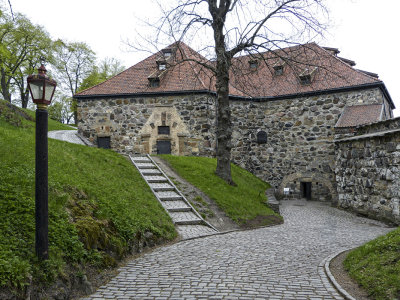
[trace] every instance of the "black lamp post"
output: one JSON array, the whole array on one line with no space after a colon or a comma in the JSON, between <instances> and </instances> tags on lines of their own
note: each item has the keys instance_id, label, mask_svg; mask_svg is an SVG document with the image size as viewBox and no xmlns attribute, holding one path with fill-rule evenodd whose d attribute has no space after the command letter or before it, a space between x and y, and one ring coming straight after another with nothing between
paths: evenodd
<instances>
[{"instance_id":1,"label":"black lamp post","mask_svg":"<svg viewBox=\"0 0 400 300\"><path fill-rule=\"evenodd\" d=\"M38 69L38 75L29 75L27 79L28 86L33 102L37 105L36 114L36 133L35 182L35 219L36 223L35 232L35 249L37 257L42 260L48 259L49 254L48 251L48 143L47 139L48 123L48 116L47 107L51 102L56 86L56 82L50 79L46 74L46 69L43 64Z\"/></svg>"}]
</instances>

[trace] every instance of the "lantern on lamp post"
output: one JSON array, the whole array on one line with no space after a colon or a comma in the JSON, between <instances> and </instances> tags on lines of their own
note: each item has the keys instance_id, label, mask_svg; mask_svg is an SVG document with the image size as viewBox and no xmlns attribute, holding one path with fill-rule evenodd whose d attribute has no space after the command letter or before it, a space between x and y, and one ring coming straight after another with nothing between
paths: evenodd
<instances>
[{"instance_id":1,"label":"lantern on lamp post","mask_svg":"<svg viewBox=\"0 0 400 300\"><path fill-rule=\"evenodd\" d=\"M37 257L42 260L47 259L49 255L48 250L48 142L47 138L48 124L48 114L47 107L51 102L57 83L46 75L46 69L43 64L38 69L38 75L29 75L27 79L27 83L33 102L37 105L36 112L36 129L35 152L35 249Z\"/></svg>"}]
</instances>

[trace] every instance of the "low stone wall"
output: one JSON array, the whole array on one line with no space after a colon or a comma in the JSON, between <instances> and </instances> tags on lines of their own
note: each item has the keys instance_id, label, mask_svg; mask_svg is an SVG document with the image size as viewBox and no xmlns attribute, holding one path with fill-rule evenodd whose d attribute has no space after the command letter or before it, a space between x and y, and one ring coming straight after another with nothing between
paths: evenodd
<instances>
[{"instance_id":1,"label":"low stone wall","mask_svg":"<svg viewBox=\"0 0 400 300\"><path fill-rule=\"evenodd\" d=\"M338 206L374 218L394 223L400 225L399 205L400 193L400 133L399 118L381 122L357 128L352 137L348 137L340 138L335 141L336 152L337 152L335 169L338 195Z\"/></svg>"}]
</instances>

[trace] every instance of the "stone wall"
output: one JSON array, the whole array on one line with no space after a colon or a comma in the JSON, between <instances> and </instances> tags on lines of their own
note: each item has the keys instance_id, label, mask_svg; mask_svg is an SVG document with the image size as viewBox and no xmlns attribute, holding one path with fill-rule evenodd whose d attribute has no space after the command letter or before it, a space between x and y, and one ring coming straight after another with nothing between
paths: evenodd
<instances>
[{"instance_id":1,"label":"stone wall","mask_svg":"<svg viewBox=\"0 0 400 300\"><path fill-rule=\"evenodd\" d=\"M335 166L334 131L334 127L345 105L370 104L381 103L385 100L382 92L378 89L365 90L280 100L259 102L232 101L232 114L234 125L232 159L236 163L255 174L275 187L278 195L282 196L283 188L290 188L291 197L303 197L304 183L308 182L312 184L311 198L316 200L329 201L337 199L334 170ZM257 143L257 133L261 131L267 132L267 143Z\"/></svg>"},{"instance_id":2,"label":"stone wall","mask_svg":"<svg viewBox=\"0 0 400 300\"><path fill-rule=\"evenodd\" d=\"M337 154L336 157L336 166L335 170L336 176L338 196L338 205L343 208L352 210L359 213L367 216L400 224L399 208L400 190L400 118L389 120L357 128L352 137L346 136L335 141Z\"/></svg>"},{"instance_id":3,"label":"stone wall","mask_svg":"<svg viewBox=\"0 0 400 300\"><path fill-rule=\"evenodd\" d=\"M304 194L305 183L311 184L311 199L328 201L336 199L335 168L334 127L345 105L368 104L385 102L380 88L305 97L267 101L231 100L233 130L232 143L232 161L274 186L278 195L282 194L284 188L289 188L293 197L298 197ZM98 99L79 99L78 104L78 124L79 132L96 144L98 136L110 136L112 148L121 153L157 153L157 141L170 140L172 153L178 155L191 155L214 156L216 144L215 137L215 105L213 96L207 94L199 95L189 95ZM158 126L170 126L170 135L158 135L157 130ZM257 136L264 137L257 141Z\"/></svg>"},{"instance_id":4,"label":"stone wall","mask_svg":"<svg viewBox=\"0 0 400 300\"><path fill-rule=\"evenodd\" d=\"M146 97L91 99L79 99L78 104L78 132L97 146L97 137L109 136L111 140L111 148L121 153L127 154L132 153L142 153L157 154L157 141L171 141L172 154L179 155L213 155L215 147L215 136L214 132L215 114L214 100L208 95L182 95L180 96ZM158 126L170 126L170 135L158 134Z\"/></svg>"}]
</instances>

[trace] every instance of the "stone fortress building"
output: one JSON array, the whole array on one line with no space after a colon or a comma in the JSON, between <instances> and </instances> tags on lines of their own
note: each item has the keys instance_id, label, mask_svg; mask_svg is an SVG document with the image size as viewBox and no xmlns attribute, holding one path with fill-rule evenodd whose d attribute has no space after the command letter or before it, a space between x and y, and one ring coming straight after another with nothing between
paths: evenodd
<instances>
[{"instance_id":1,"label":"stone fortress building","mask_svg":"<svg viewBox=\"0 0 400 300\"><path fill-rule=\"evenodd\" d=\"M289 197L304 197L308 199L327 201L341 205L340 200L349 199L343 196L343 183L337 184L336 166L339 133L348 137L355 134L359 126L393 118L394 104L384 84L376 74L356 69L353 61L338 56L340 50L333 48L321 47L313 43L268 52L255 56L242 56L234 59L230 79L230 93L233 129L232 144L232 162L250 171L273 186L278 196L289 191ZM151 56L103 83L78 93L75 97L78 103L78 132L100 147L110 148L124 154L135 153L214 156L216 147L215 128L215 79L208 71L193 60L207 61L184 43L179 42ZM395 212L393 202L388 207Z\"/></svg>"}]
</instances>

